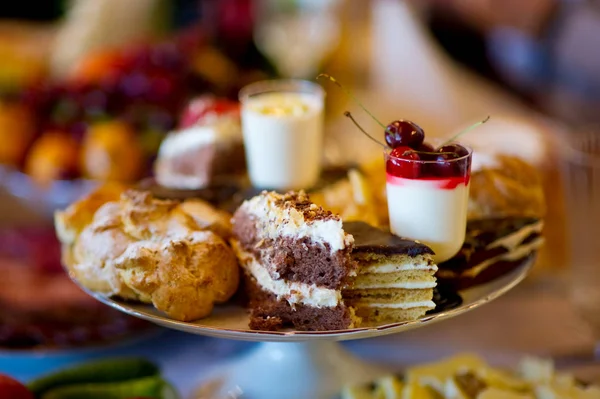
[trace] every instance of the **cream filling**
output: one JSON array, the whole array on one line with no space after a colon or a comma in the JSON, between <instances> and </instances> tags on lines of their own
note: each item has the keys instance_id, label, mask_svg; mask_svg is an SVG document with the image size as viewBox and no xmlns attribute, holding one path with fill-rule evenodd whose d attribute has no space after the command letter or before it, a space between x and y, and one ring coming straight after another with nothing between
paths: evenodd
<instances>
[{"instance_id":1,"label":"cream filling","mask_svg":"<svg viewBox=\"0 0 600 399\"><path fill-rule=\"evenodd\" d=\"M372 284L355 284L351 287L354 289L363 289L386 288L414 289L421 289L434 288L438 284L434 281L430 282L400 282L394 283Z\"/></svg>"},{"instance_id":2,"label":"cream filling","mask_svg":"<svg viewBox=\"0 0 600 399\"><path fill-rule=\"evenodd\" d=\"M499 261L515 261L526 256L541 246L544 241L544 237L538 237L537 239L525 245L519 247L510 252L502 254L486 260L475 267L469 269L462 273L458 273L454 271L441 269L438 273L441 277L452 278L463 276L474 278L490 266Z\"/></svg>"},{"instance_id":3,"label":"cream filling","mask_svg":"<svg viewBox=\"0 0 600 399\"><path fill-rule=\"evenodd\" d=\"M424 270L437 271L437 266L433 264L421 263L409 263L401 264L387 263L383 264L361 267L359 272L360 274L387 273L391 273L403 271L416 270Z\"/></svg>"},{"instance_id":4,"label":"cream filling","mask_svg":"<svg viewBox=\"0 0 600 399\"><path fill-rule=\"evenodd\" d=\"M249 214L254 215L259 222L256 227L261 233L261 238L276 239L282 236L286 237L301 238L310 238L313 243L328 244L332 252L343 250L354 242L353 236L344 233L341 219L337 218L333 218L321 220L306 221L302 213L293 208L281 208L276 203L280 196L273 193L267 193L255 197L245 202L242 206Z\"/></svg>"},{"instance_id":5,"label":"cream filling","mask_svg":"<svg viewBox=\"0 0 600 399\"><path fill-rule=\"evenodd\" d=\"M384 308L405 309L409 309L421 307L435 308L435 303L432 301L418 301L414 302L394 303L357 303L357 306L367 307Z\"/></svg>"},{"instance_id":6,"label":"cream filling","mask_svg":"<svg viewBox=\"0 0 600 399\"><path fill-rule=\"evenodd\" d=\"M499 239L493 242L486 247L488 249L497 247L501 246L506 248L512 250L516 248L529 236L534 233L541 233L543 227L543 223L541 220L536 223L525 227L513 233Z\"/></svg>"},{"instance_id":7,"label":"cream filling","mask_svg":"<svg viewBox=\"0 0 600 399\"><path fill-rule=\"evenodd\" d=\"M314 285L277 279L272 278L266 268L257 261L255 257L248 253L244 253L244 268L250 272L262 289L277 296L277 300L284 299L291 305L300 304L318 308L327 307L336 307L341 301L341 291L319 287Z\"/></svg>"}]
</instances>

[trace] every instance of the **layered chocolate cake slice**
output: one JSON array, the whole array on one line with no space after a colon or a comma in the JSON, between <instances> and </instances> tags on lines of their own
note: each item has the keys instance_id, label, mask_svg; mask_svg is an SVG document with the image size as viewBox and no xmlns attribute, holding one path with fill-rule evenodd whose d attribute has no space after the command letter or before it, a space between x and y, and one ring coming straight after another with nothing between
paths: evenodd
<instances>
[{"instance_id":1,"label":"layered chocolate cake slice","mask_svg":"<svg viewBox=\"0 0 600 399\"><path fill-rule=\"evenodd\" d=\"M352 256L359 265L357 275L353 277L350 285L343 290L343 297L346 304L354 308L357 316L361 317L365 323L376 324L413 320L422 316L428 311L434 308L435 304L432 300L436 283L435 273L437 268L432 259L433 251L428 247L420 243L398 237L362 222L348 222L343 224L345 232L352 235L355 239Z\"/></svg>"},{"instance_id":2,"label":"layered chocolate cake slice","mask_svg":"<svg viewBox=\"0 0 600 399\"><path fill-rule=\"evenodd\" d=\"M544 240L542 236L543 221L537 218L517 217L472 220L468 222L465 242L460 252L453 258L439 265L437 276L439 280L458 289L464 289L476 285L486 283L513 270L523 263L524 259L534 254L542 245Z\"/></svg>"},{"instance_id":3,"label":"layered chocolate cake slice","mask_svg":"<svg viewBox=\"0 0 600 399\"><path fill-rule=\"evenodd\" d=\"M245 272L251 311L250 327L254 329L269 330L291 327L300 330L339 330L353 327L358 320L354 317L352 310L343 303L341 290L356 273L356 264L352 259L353 237L344 231L341 219L311 202L304 192L281 194L273 192L262 192L261 194L245 201L235 213L232 220L234 237L232 245Z\"/></svg>"}]
</instances>

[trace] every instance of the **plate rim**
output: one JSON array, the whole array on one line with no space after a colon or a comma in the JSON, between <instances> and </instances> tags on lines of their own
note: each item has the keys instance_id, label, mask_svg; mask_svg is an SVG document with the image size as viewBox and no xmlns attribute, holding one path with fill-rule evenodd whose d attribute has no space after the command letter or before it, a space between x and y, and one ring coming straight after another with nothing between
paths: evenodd
<instances>
[{"instance_id":1,"label":"plate rim","mask_svg":"<svg viewBox=\"0 0 600 399\"><path fill-rule=\"evenodd\" d=\"M157 316L134 308L125 301L111 298L105 295L93 292L82 286L69 274L75 283L89 295L108 306L132 316L140 318L166 328L173 329L193 334L244 341L265 342L295 342L316 340L320 339L341 341L361 339L398 333L414 329L440 321L455 317L486 304L510 291L526 278L533 266L537 257L537 252L535 252L520 260L521 264L514 269L484 284L476 285L465 290L460 290L459 294L476 289L480 290L495 283L504 282L501 286L466 304L437 313L425 315L419 319L376 326L367 326L344 330L314 331L280 331L246 330L208 326L201 326L186 322L170 319L166 316ZM157 311L151 305L135 304L136 307L145 306Z\"/></svg>"}]
</instances>

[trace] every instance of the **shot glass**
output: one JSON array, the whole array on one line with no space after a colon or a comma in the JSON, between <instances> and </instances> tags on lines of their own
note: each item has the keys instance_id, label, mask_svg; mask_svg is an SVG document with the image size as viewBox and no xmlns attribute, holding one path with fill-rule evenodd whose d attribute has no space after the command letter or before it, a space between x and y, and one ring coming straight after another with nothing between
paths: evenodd
<instances>
[{"instance_id":1,"label":"shot glass","mask_svg":"<svg viewBox=\"0 0 600 399\"><path fill-rule=\"evenodd\" d=\"M315 185L320 177L322 165L324 112L324 90L316 83L300 80L271 80L250 84L241 90L239 96L241 104L242 126L249 177L254 187L277 190L307 189Z\"/></svg>"},{"instance_id":2,"label":"shot glass","mask_svg":"<svg viewBox=\"0 0 600 399\"><path fill-rule=\"evenodd\" d=\"M458 253L465 241L470 181L472 152L470 148L463 147L464 154L443 155L430 153L424 154L409 152L399 158L385 151L386 173L386 189L389 215L390 229L393 234L419 241L427 245L435 252L434 259L437 263L444 262Z\"/></svg>"}]
</instances>

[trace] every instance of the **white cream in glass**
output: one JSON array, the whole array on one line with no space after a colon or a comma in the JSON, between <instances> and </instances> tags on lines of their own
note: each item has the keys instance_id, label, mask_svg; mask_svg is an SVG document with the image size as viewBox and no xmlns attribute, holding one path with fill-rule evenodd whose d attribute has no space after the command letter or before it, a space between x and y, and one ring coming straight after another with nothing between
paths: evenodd
<instances>
[{"instance_id":1,"label":"white cream in glass","mask_svg":"<svg viewBox=\"0 0 600 399\"><path fill-rule=\"evenodd\" d=\"M242 107L242 128L249 176L254 187L277 190L308 189L316 184L320 176L323 149L324 101L324 92L319 84L300 80L273 80L254 83L240 90L240 99Z\"/></svg>"},{"instance_id":2,"label":"white cream in glass","mask_svg":"<svg viewBox=\"0 0 600 399\"><path fill-rule=\"evenodd\" d=\"M470 168L472 152L468 148L468 154L445 162L396 158L386 153L386 184L390 229L393 234L419 241L427 245L435 252L434 259L437 264L448 260L458 253L465 240L469 194Z\"/></svg>"}]
</instances>

